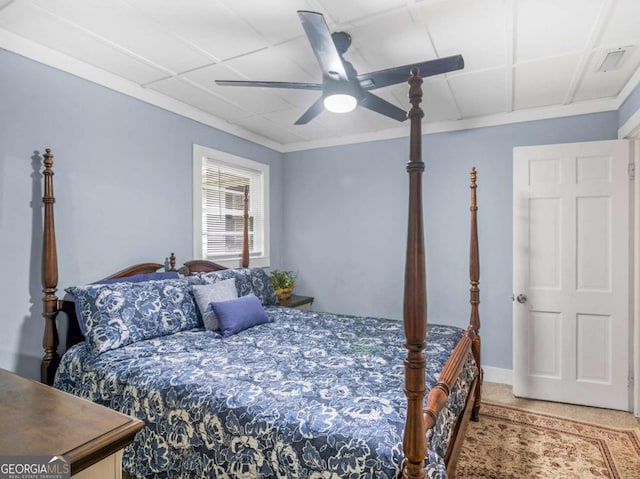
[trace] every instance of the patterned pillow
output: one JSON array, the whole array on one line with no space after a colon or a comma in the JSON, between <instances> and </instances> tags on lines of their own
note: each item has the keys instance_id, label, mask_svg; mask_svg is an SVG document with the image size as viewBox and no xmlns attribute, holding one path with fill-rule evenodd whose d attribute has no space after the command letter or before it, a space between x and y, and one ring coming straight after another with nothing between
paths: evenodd
<instances>
[{"instance_id":1,"label":"patterned pillow","mask_svg":"<svg viewBox=\"0 0 640 479\"><path fill-rule=\"evenodd\" d=\"M245 296L252 293L257 296L263 306L275 305L279 305L277 297L270 283L266 272L261 268L250 268L246 269L230 269L212 272L201 275L201 278L207 283L214 283L226 279L235 278L238 297Z\"/></svg>"},{"instance_id":2,"label":"patterned pillow","mask_svg":"<svg viewBox=\"0 0 640 479\"><path fill-rule=\"evenodd\" d=\"M253 292L260 300L264 306L278 305L279 303L278 299L266 273L263 268L254 268L250 270L250 275Z\"/></svg>"},{"instance_id":3,"label":"patterned pillow","mask_svg":"<svg viewBox=\"0 0 640 479\"><path fill-rule=\"evenodd\" d=\"M158 280L175 279L179 278L179 274L176 272L158 272L154 273L146 273L130 276L118 278L106 279L96 281L90 284L108 284L124 282L137 283L152 280ZM82 334L86 337L86 327L85 322L81 320L81 314L79 304L75 301L75 307L76 317Z\"/></svg>"},{"instance_id":4,"label":"patterned pillow","mask_svg":"<svg viewBox=\"0 0 640 479\"><path fill-rule=\"evenodd\" d=\"M210 307L210 303L215 302L227 301L238 297L234 278L229 279L220 281L215 283L203 285L193 285L192 290L197 304L203 319L205 329L212 331L218 331L220 327L218 319L214 310Z\"/></svg>"},{"instance_id":5,"label":"patterned pillow","mask_svg":"<svg viewBox=\"0 0 640 479\"><path fill-rule=\"evenodd\" d=\"M189 281L185 279L151 281L136 283L124 282L120 283L87 285L65 289L73 295L80 312L79 321L84 321L86 328L86 339L90 349L97 354L143 340L166 335L200 326L199 317Z\"/></svg>"}]
</instances>

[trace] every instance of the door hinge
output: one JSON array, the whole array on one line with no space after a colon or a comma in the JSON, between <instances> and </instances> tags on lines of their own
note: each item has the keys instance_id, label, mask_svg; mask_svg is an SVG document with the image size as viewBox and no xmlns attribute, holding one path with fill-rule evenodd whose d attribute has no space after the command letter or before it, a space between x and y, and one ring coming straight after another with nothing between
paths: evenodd
<instances>
[{"instance_id":1,"label":"door hinge","mask_svg":"<svg viewBox=\"0 0 640 479\"><path fill-rule=\"evenodd\" d=\"M630 181L635 179L635 163L629 163L628 166L628 173Z\"/></svg>"},{"instance_id":2,"label":"door hinge","mask_svg":"<svg viewBox=\"0 0 640 479\"><path fill-rule=\"evenodd\" d=\"M633 374L629 374L628 379L628 388L631 389L634 387L634 378Z\"/></svg>"}]
</instances>

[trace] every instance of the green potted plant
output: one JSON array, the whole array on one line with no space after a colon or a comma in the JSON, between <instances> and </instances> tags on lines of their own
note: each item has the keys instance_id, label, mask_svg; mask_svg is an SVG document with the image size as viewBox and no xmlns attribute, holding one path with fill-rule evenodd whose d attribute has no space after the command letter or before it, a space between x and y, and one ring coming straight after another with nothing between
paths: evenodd
<instances>
[{"instance_id":1,"label":"green potted plant","mask_svg":"<svg viewBox=\"0 0 640 479\"><path fill-rule=\"evenodd\" d=\"M295 281L296 275L293 271L273 270L269 275L269 280L280 302L285 301L291 297L292 292L295 287Z\"/></svg>"}]
</instances>

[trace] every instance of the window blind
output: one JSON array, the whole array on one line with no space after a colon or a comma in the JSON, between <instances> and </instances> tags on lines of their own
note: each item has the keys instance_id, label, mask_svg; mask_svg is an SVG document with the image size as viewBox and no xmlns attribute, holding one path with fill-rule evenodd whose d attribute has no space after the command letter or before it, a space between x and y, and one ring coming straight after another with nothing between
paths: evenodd
<instances>
[{"instance_id":1,"label":"window blind","mask_svg":"<svg viewBox=\"0 0 640 479\"><path fill-rule=\"evenodd\" d=\"M264 252L264 229L263 172L231 165L212 158L206 158L202 163L202 247L203 257L213 260L240 258L242 249L244 188L248 186L249 200L249 256L261 256Z\"/></svg>"}]
</instances>

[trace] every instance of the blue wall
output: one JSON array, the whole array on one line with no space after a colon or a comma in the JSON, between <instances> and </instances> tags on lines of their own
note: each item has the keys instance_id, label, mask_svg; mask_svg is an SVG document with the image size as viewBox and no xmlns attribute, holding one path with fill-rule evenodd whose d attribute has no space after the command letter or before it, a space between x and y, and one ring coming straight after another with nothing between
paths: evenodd
<instances>
[{"instance_id":1,"label":"blue wall","mask_svg":"<svg viewBox=\"0 0 640 479\"><path fill-rule=\"evenodd\" d=\"M288 267L299 271L298 292L315 295L314 309L401 318L407 215L408 183L405 165L408 159L408 139L400 139L285 154L285 261ZM615 139L617 134L617 112L611 112L549 120L521 123L423 136L423 156L426 163L424 195L428 288L428 312L430 322L468 325L469 171L473 165L478 168L479 237L481 252L481 312L484 362L488 365L510 369L512 362L512 153L514 146Z\"/></svg>"},{"instance_id":2,"label":"blue wall","mask_svg":"<svg viewBox=\"0 0 640 479\"><path fill-rule=\"evenodd\" d=\"M271 164L271 259L276 264L281 262L282 224L282 155L276 152L0 49L0 247L3 274L0 280L3 310L0 320L3 337L0 343L0 366L34 378L38 377L43 327L40 276L42 229L40 160L45 147L51 147L54 154L56 217L60 279L59 295L64 287L96 279L136 262L161 261L173 250L181 262L192 258L192 145L196 143Z\"/></svg>"}]
</instances>

